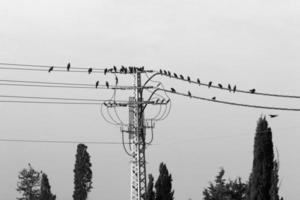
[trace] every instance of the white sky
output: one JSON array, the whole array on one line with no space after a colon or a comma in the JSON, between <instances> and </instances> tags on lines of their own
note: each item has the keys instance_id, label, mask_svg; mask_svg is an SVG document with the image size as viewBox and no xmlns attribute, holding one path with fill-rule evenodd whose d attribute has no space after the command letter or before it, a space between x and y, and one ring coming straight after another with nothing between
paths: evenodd
<instances>
[{"instance_id":1,"label":"white sky","mask_svg":"<svg viewBox=\"0 0 300 200\"><path fill-rule=\"evenodd\" d=\"M214 0L150 1L133 0L123 1L116 0L64 1L54 0L48 1L38 0L1 0L0 5L0 62L58 65L64 65L69 61L75 66L145 65L152 69L164 68L207 81L236 84L243 89L255 88L263 92L300 95L299 87L300 61L300 1L280 1L258 0L246 1L236 0L218 1ZM175 199L201 199L203 189L213 179L222 165L225 169L227 177L233 178L240 176L246 181L251 170L254 133L258 117L262 114L276 113L280 116L269 121L273 131L274 143L280 154L280 177L282 181L281 192L285 199L297 199L300 195L299 186L299 145L300 113L270 111L235 107L198 101L172 95L172 108L169 118L156 124L154 145L147 149L147 172L153 173L157 179L159 162L165 162L174 179ZM0 104L0 138L62 140L121 141L119 129L106 123L101 117L97 106L28 105L19 104ZM5 199L14 199L19 196L15 190L18 172L30 162L36 169L42 170L48 174L53 191L59 200L71 200L73 189L73 173L76 145L68 144L29 144L0 142L0 198ZM129 199L130 166L129 159L124 152L121 145L89 145L88 150L92 157L94 177L94 188L90 195L90 200L103 199L108 200ZM164 81L166 88L173 87L184 92L189 89L195 94L209 98L215 95L219 99L246 103L287 107L300 107L299 101L237 94L233 95L225 92L192 87L188 84L167 79L159 79ZM1 94L58 96L84 98L107 98L108 94L74 90L18 88L14 87L1 86ZM16 79L78 82L87 83L103 78L95 75L50 74L18 72L8 72L1 70L0 79ZM121 83L128 81L121 78Z\"/></svg>"}]
</instances>

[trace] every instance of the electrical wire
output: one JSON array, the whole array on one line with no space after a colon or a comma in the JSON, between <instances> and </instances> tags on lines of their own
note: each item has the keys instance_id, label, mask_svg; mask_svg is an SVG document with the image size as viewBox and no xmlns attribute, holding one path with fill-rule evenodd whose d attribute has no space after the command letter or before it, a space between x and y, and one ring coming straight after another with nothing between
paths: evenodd
<instances>
[{"instance_id":1,"label":"electrical wire","mask_svg":"<svg viewBox=\"0 0 300 200\"><path fill-rule=\"evenodd\" d=\"M266 109L273 110L291 111L300 111L300 109L296 108L277 107L265 106L256 105L246 104L231 102L226 101L214 100L202 97L196 96L190 96L184 93L175 92L175 93L170 90L162 89L158 89L169 93L170 93L179 95L184 96L201 100L217 103L225 104L229 105L245 107L254 108Z\"/></svg>"}]
</instances>

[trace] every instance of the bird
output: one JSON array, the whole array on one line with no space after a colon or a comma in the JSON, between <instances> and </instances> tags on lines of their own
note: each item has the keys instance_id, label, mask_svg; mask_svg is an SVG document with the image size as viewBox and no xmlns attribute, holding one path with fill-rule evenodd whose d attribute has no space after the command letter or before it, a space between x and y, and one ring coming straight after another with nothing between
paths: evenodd
<instances>
[{"instance_id":1,"label":"bird","mask_svg":"<svg viewBox=\"0 0 300 200\"><path fill-rule=\"evenodd\" d=\"M162 69L160 69L159 72L161 75L163 73Z\"/></svg>"},{"instance_id":2,"label":"bird","mask_svg":"<svg viewBox=\"0 0 300 200\"><path fill-rule=\"evenodd\" d=\"M180 75L180 77L183 81L184 78L183 75Z\"/></svg>"},{"instance_id":3,"label":"bird","mask_svg":"<svg viewBox=\"0 0 300 200\"><path fill-rule=\"evenodd\" d=\"M117 70L116 66L113 66L114 71L117 72Z\"/></svg>"},{"instance_id":4,"label":"bird","mask_svg":"<svg viewBox=\"0 0 300 200\"><path fill-rule=\"evenodd\" d=\"M89 74L91 74L93 69L91 68L89 68L88 71Z\"/></svg>"},{"instance_id":5,"label":"bird","mask_svg":"<svg viewBox=\"0 0 300 200\"><path fill-rule=\"evenodd\" d=\"M95 85L96 89L98 87L99 83L99 81L97 81Z\"/></svg>"},{"instance_id":6,"label":"bird","mask_svg":"<svg viewBox=\"0 0 300 200\"><path fill-rule=\"evenodd\" d=\"M155 103L157 103L155 104L159 103L159 100L161 99L157 99Z\"/></svg>"},{"instance_id":7,"label":"bird","mask_svg":"<svg viewBox=\"0 0 300 200\"><path fill-rule=\"evenodd\" d=\"M67 71L70 71L71 63L70 65L70 61L67 65Z\"/></svg>"},{"instance_id":8,"label":"bird","mask_svg":"<svg viewBox=\"0 0 300 200\"><path fill-rule=\"evenodd\" d=\"M55 66L51 66L48 71L50 73L52 70L53 72L54 67Z\"/></svg>"},{"instance_id":9,"label":"bird","mask_svg":"<svg viewBox=\"0 0 300 200\"><path fill-rule=\"evenodd\" d=\"M109 83L110 82L106 81L106 87L109 88Z\"/></svg>"},{"instance_id":10,"label":"bird","mask_svg":"<svg viewBox=\"0 0 300 200\"><path fill-rule=\"evenodd\" d=\"M208 84L208 88L210 88L212 86L212 82L211 80Z\"/></svg>"},{"instance_id":11,"label":"bird","mask_svg":"<svg viewBox=\"0 0 300 200\"><path fill-rule=\"evenodd\" d=\"M249 92L253 94L254 92L255 94L255 89L250 89Z\"/></svg>"},{"instance_id":12,"label":"bird","mask_svg":"<svg viewBox=\"0 0 300 200\"><path fill-rule=\"evenodd\" d=\"M171 72L169 70L167 73L170 78L171 76Z\"/></svg>"},{"instance_id":13,"label":"bird","mask_svg":"<svg viewBox=\"0 0 300 200\"><path fill-rule=\"evenodd\" d=\"M200 86L201 83L199 78L197 78L197 82Z\"/></svg>"},{"instance_id":14,"label":"bird","mask_svg":"<svg viewBox=\"0 0 300 200\"><path fill-rule=\"evenodd\" d=\"M115 77L116 85L118 85L118 77L117 76Z\"/></svg>"},{"instance_id":15,"label":"bird","mask_svg":"<svg viewBox=\"0 0 300 200\"><path fill-rule=\"evenodd\" d=\"M236 84L233 88L233 91L235 94L236 90Z\"/></svg>"},{"instance_id":16,"label":"bird","mask_svg":"<svg viewBox=\"0 0 300 200\"><path fill-rule=\"evenodd\" d=\"M231 91L231 86L232 85L228 84L228 89L230 93Z\"/></svg>"},{"instance_id":17,"label":"bird","mask_svg":"<svg viewBox=\"0 0 300 200\"><path fill-rule=\"evenodd\" d=\"M171 92L175 93L177 91L173 88L171 88Z\"/></svg>"},{"instance_id":18,"label":"bird","mask_svg":"<svg viewBox=\"0 0 300 200\"><path fill-rule=\"evenodd\" d=\"M191 93L192 92L188 91L188 96L191 97Z\"/></svg>"},{"instance_id":19,"label":"bird","mask_svg":"<svg viewBox=\"0 0 300 200\"><path fill-rule=\"evenodd\" d=\"M277 114L269 114L270 118L274 118L278 116Z\"/></svg>"},{"instance_id":20,"label":"bird","mask_svg":"<svg viewBox=\"0 0 300 200\"><path fill-rule=\"evenodd\" d=\"M221 85L220 83L218 84L219 88L223 89L222 83Z\"/></svg>"},{"instance_id":21,"label":"bird","mask_svg":"<svg viewBox=\"0 0 300 200\"><path fill-rule=\"evenodd\" d=\"M216 99L215 95L213 98L212 96L212 100L216 100Z\"/></svg>"},{"instance_id":22,"label":"bird","mask_svg":"<svg viewBox=\"0 0 300 200\"><path fill-rule=\"evenodd\" d=\"M169 98L166 102L167 105L170 101L170 100Z\"/></svg>"},{"instance_id":23,"label":"bird","mask_svg":"<svg viewBox=\"0 0 300 200\"><path fill-rule=\"evenodd\" d=\"M164 75L167 75L168 74L166 70L164 70Z\"/></svg>"},{"instance_id":24,"label":"bird","mask_svg":"<svg viewBox=\"0 0 300 200\"><path fill-rule=\"evenodd\" d=\"M191 82L191 80L189 76L187 76L187 81L190 82Z\"/></svg>"},{"instance_id":25,"label":"bird","mask_svg":"<svg viewBox=\"0 0 300 200\"><path fill-rule=\"evenodd\" d=\"M175 73L174 72L174 77L177 78L178 78L177 74Z\"/></svg>"}]
</instances>

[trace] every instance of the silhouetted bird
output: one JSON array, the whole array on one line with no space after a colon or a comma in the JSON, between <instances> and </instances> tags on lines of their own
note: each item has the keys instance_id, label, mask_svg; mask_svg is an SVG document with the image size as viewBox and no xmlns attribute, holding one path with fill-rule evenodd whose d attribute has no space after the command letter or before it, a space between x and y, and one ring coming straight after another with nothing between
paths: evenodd
<instances>
[{"instance_id":1,"label":"silhouetted bird","mask_svg":"<svg viewBox=\"0 0 300 200\"><path fill-rule=\"evenodd\" d=\"M171 88L171 92L175 93L177 91L173 88Z\"/></svg>"},{"instance_id":2,"label":"silhouetted bird","mask_svg":"<svg viewBox=\"0 0 300 200\"><path fill-rule=\"evenodd\" d=\"M191 93L192 92L188 91L188 96L191 97Z\"/></svg>"},{"instance_id":3,"label":"silhouetted bird","mask_svg":"<svg viewBox=\"0 0 300 200\"><path fill-rule=\"evenodd\" d=\"M115 77L116 85L118 85L118 77L117 76Z\"/></svg>"},{"instance_id":4,"label":"silhouetted bird","mask_svg":"<svg viewBox=\"0 0 300 200\"><path fill-rule=\"evenodd\" d=\"M169 71L167 72L169 77L171 77L171 72Z\"/></svg>"},{"instance_id":5,"label":"silhouetted bird","mask_svg":"<svg viewBox=\"0 0 300 200\"><path fill-rule=\"evenodd\" d=\"M108 70L106 67L104 70L104 74L105 76Z\"/></svg>"},{"instance_id":6,"label":"silhouetted bird","mask_svg":"<svg viewBox=\"0 0 300 200\"><path fill-rule=\"evenodd\" d=\"M162 99L160 103L163 104L164 103L164 99Z\"/></svg>"},{"instance_id":7,"label":"silhouetted bird","mask_svg":"<svg viewBox=\"0 0 300 200\"><path fill-rule=\"evenodd\" d=\"M236 90L236 84L233 88L233 91L235 94Z\"/></svg>"},{"instance_id":8,"label":"silhouetted bird","mask_svg":"<svg viewBox=\"0 0 300 200\"><path fill-rule=\"evenodd\" d=\"M109 83L110 82L106 81L106 87L109 88Z\"/></svg>"},{"instance_id":9,"label":"silhouetted bird","mask_svg":"<svg viewBox=\"0 0 300 200\"><path fill-rule=\"evenodd\" d=\"M274 118L278 116L279 115L273 114L269 114L270 118Z\"/></svg>"},{"instance_id":10,"label":"silhouetted bird","mask_svg":"<svg viewBox=\"0 0 300 200\"><path fill-rule=\"evenodd\" d=\"M190 82L191 82L191 80L189 76L187 76L187 81Z\"/></svg>"},{"instance_id":11,"label":"silhouetted bird","mask_svg":"<svg viewBox=\"0 0 300 200\"><path fill-rule=\"evenodd\" d=\"M53 72L54 67L52 66L51 66L48 71L50 73L52 70Z\"/></svg>"},{"instance_id":12,"label":"silhouetted bird","mask_svg":"<svg viewBox=\"0 0 300 200\"><path fill-rule=\"evenodd\" d=\"M116 73L117 71L117 70L116 66L113 66L113 69Z\"/></svg>"},{"instance_id":13,"label":"silhouetted bird","mask_svg":"<svg viewBox=\"0 0 300 200\"><path fill-rule=\"evenodd\" d=\"M208 84L208 88L210 88L212 86L212 82L211 80Z\"/></svg>"},{"instance_id":14,"label":"silhouetted bird","mask_svg":"<svg viewBox=\"0 0 300 200\"><path fill-rule=\"evenodd\" d=\"M212 96L212 100L216 100L216 99L215 95L213 98Z\"/></svg>"},{"instance_id":15,"label":"silhouetted bird","mask_svg":"<svg viewBox=\"0 0 300 200\"><path fill-rule=\"evenodd\" d=\"M231 90L231 86L232 85L228 84L228 89L230 93L232 89Z\"/></svg>"},{"instance_id":16,"label":"silhouetted bird","mask_svg":"<svg viewBox=\"0 0 300 200\"><path fill-rule=\"evenodd\" d=\"M160 69L159 72L161 74L164 72Z\"/></svg>"},{"instance_id":17,"label":"silhouetted bird","mask_svg":"<svg viewBox=\"0 0 300 200\"><path fill-rule=\"evenodd\" d=\"M184 80L184 76L182 75L180 75L180 79Z\"/></svg>"},{"instance_id":18,"label":"silhouetted bird","mask_svg":"<svg viewBox=\"0 0 300 200\"><path fill-rule=\"evenodd\" d=\"M97 81L95 85L96 89L98 87L99 83L99 81Z\"/></svg>"},{"instance_id":19,"label":"silhouetted bird","mask_svg":"<svg viewBox=\"0 0 300 200\"><path fill-rule=\"evenodd\" d=\"M167 75L168 74L166 70L164 70L164 75Z\"/></svg>"},{"instance_id":20,"label":"silhouetted bird","mask_svg":"<svg viewBox=\"0 0 300 200\"><path fill-rule=\"evenodd\" d=\"M222 83L221 85L220 83L218 84L219 88L223 89Z\"/></svg>"},{"instance_id":21,"label":"silhouetted bird","mask_svg":"<svg viewBox=\"0 0 300 200\"><path fill-rule=\"evenodd\" d=\"M200 86L201 83L199 78L197 78L197 82Z\"/></svg>"},{"instance_id":22,"label":"silhouetted bird","mask_svg":"<svg viewBox=\"0 0 300 200\"><path fill-rule=\"evenodd\" d=\"M71 64L69 62L67 65L67 71L70 71Z\"/></svg>"},{"instance_id":23,"label":"silhouetted bird","mask_svg":"<svg viewBox=\"0 0 300 200\"><path fill-rule=\"evenodd\" d=\"M91 68L89 68L88 71L89 74L91 74L93 69Z\"/></svg>"},{"instance_id":24,"label":"silhouetted bird","mask_svg":"<svg viewBox=\"0 0 300 200\"><path fill-rule=\"evenodd\" d=\"M250 89L250 91L249 89L250 93L253 93L251 94L255 93L255 89Z\"/></svg>"},{"instance_id":25,"label":"silhouetted bird","mask_svg":"<svg viewBox=\"0 0 300 200\"><path fill-rule=\"evenodd\" d=\"M169 98L166 102L167 105L170 101L170 100Z\"/></svg>"},{"instance_id":26,"label":"silhouetted bird","mask_svg":"<svg viewBox=\"0 0 300 200\"><path fill-rule=\"evenodd\" d=\"M161 99L157 99L155 103L157 103L155 104L159 103L159 100Z\"/></svg>"}]
</instances>

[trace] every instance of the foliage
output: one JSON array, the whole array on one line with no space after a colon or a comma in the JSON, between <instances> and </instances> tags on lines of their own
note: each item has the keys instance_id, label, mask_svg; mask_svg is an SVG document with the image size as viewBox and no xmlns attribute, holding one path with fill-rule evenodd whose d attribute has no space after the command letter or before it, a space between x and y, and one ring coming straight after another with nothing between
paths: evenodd
<instances>
[{"instance_id":1,"label":"foliage","mask_svg":"<svg viewBox=\"0 0 300 200\"><path fill-rule=\"evenodd\" d=\"M40 193L40 172L35 171L33 167L29 164L28 163L28 168L24 168L21 172L20 170L18 177L20 181L18 182L17 187L17 191L20 193L22 193L22 197L16 199L21 200L38 200Z\"/></svg>"},{"instance_id":2,"label":"foliage","mask_svg":"<svg viewBox=\"0 0 300 200\"><path fill-rule=\"evenodd\" d=\"M163 163L161 163L159 167L159 176L155 184L156 193L155 198L155 200L173 200L174 198L174 192L172 189L172 176L169 172L165 164Z\"/></svg>"},{"instance_id":3,"label":"foliage","mask_svg":"<svg viewBox=\"0 0 300 200\"><path fill-rule=\"evenodd\" d=\"M146 200L155 200L155 192L153 191L154 183L154 178L152 174L149 174L148 178L149 180L146 193Z\"/></svg>"},{"instance_id":4,"label":"foliage","mask_svg":"<svg viewBox=\"0 0 300 200\"><path fill-rule=\"evenodd\" d=\"M74 171L74 188L73 199L76 200L86 200L87 198L88 194L92 188L92 173L89 153L87 151L87 146L83 144L78 144L77 149L76 159Z\"/></svg>"},{"instance_id":5,"label":"foliage","mask_svg":"<svg viewBox=\"0 0 300 200\"><path fill-rule=\"evenodd\" d=\"M210 183L210 184L203 192L204 200L245 200L246 198L247 184L243 183L240 177L233 181L231 180L227 181L223 178L225 171L222 167L218 175L216 176L215 183Z\"/></svg>"},{"instance_id":6,"label":"foliage","mask_svg":"<svg viewBox=\"0 0 300 200\"><path fill-rule=\"evenodd\" d=\"M55 200L56 198L56 196L51 193L51 187L49 183L48 177L44 172L42 175L40 191L40 195L39 200Z\"/></svg>"}]
</instances>

